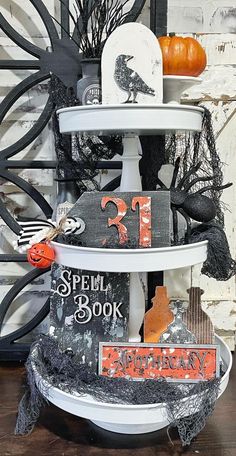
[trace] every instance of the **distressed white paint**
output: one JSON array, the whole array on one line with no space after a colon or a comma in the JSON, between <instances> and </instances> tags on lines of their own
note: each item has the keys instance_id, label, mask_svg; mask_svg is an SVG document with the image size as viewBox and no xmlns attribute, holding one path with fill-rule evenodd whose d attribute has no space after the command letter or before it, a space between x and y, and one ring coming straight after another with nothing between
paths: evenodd
<instances>
[{"instance_id":1,"label":"distressed white paint","mask_svg":"<svg viewBox=\"0 0 236 456\"><path fill-rule=\"evenodd\" d=\"M141 24L137 23L129 23L119 27L111 34L104 47L102 58L102 104L118 104L127 102L128 96L128 87L132 88L134 86L141 87L143 82L148 86L147 93L137 90L137 98L135 102L142 104L154 104L161 103L163 98L162 61L162 56L159 44L155 36L148 28ZM116 71L122 79L122 83L117 82L115 75ZM140 85L135 81L133 85L133 78L141 78ZM131 69L133 74L126 76L126 71L130 72ZM132 102L134 96L130 96L129 102ZM126 61L125 56L130 59Z\"/></svg>"},{"instance_id":2,"label":"distressed white paint","mask_svg":"<svg viewBox=\"0 0 236 456\"><path fill-rule=\"evenodd\" d=\"M224 191L222 199L226 204L228 209L225 213L225 227L231 251L232 257L236 257L235 231L236 221L235 209L236 197L236 163L235 159L236 139L236 65L236 44L235 35L236 25L235 21L236 5L232 1L218 0L214 1L196 0L169 0L168 30L177 32L182 35L194 33L193 36L198 39L206 50L208 60L206 69L201 76L203 80L201 84L192 88L182 96L182 101L189 104L199 102L204 104L211 111L214 132L216 137L216 143L219 154L224 165L224 182L233 182L234 186ZM173 297L182 297L187 300L186 291L190 284L202 287L206 291L202 297L203 307L212 319L218 333L224 337L232 350L234 346L236 326L236 300L235 277L226 282L218 282L205 276L200 276L200 266L191 271L187 269L165 273L165 283L169 288L169 294Z\"/></svg>"},{"instance_id":3,"label":"distressed white paint","mask_svg":"<svg viewBox=\"0 0 236 456\"><path fill-rule=\"evenodd\" d=\"M234 209L236 201L236 171L235 152L236 136L235 127L236 115L232 115L229 121L224 123L224 125L219 132L219 135L217 139L217 147L220 152L221 159L225 163L224 170L224 182L233 182L234 186L224 191L223 194L222 201L227 204L229 210L225 212L225 219L226 231L230 246L232 255L235 259L236 246L235 245L235 213ZM200 285L206 292L203 296L203 300L209 300L220 301L221 299L228 300L235 300L235 277L226 282L217 282L213 279L206 278L202 275ZM181 281L183 285L183 289L186 289L186 285L190 282L190 271L175 271L170 274L171 280L172 285L170 284L173 293L177 296L181 293ZM197 281L199 268L195 275ZM172 281L174 276L176 280Z\"/></svg>"},{"instance_id":4,"label":"distressed white paint","mask_svg":"<svg viewBox=\"0 0 236 456\"><path fill-rule=\"evenodd\" d=\"M182 101L187 101L189 100L194 101L213 101L218 100L224 102L236 101L236 67L220 65L216 67L210 65L201 77L202 81L200 84L194 86L182 95ZM228 103L223 105L227 109L231 109L231 102L229 105Z\"/></svg>"},{"instance_id":5,"label":"distressed white paint","mask_svg":"<svg viewBox=\"0 0 236 456\"><path fill-rule=\"evenodd\" d=\"M232 0L169 0L168 3L169 7L168 22L168 30L172 32L184 33L188 32L193 33L193 32L208 33L221 33L236 32L236 3Z\"/></svg>"},{"instance_id":6,"label":"distressed white paint","mask_svg":"<svg viewBox=\"0 0 236 456\"><path fill-rule=\"evenodd\" d=\"M33 43L37 45L42 44L42 39L44 42L44 47L49 46L49 41L46 29L37 11L33 6L29 0L23 0L19 1L11 0L0 0L0 7L1 11L4 16L11 24L14 29L22 36L26 38ZM49 11L49 15L50 14L54 16L58 13L59 2L52 0L44 0L44 3ZM1 31L0 34L4 36L4 32ZM54 10L57 5L57 11Z\"/></svg>"},{"instance_id":7,"label":"distressed white paint","mask_svg":"<svg viewBox=\"0 0 236 456\"><path fill-rule=\"evenodd\" d=\"M201 287L205 292L202 298L202 302L217 329L224 337L226 333L221 331L231 331L230 342L231 348L234 341L234 334L232 331L236 331L236 321L235 314L236 310L235 281L235 276L226 282L218 282L205 276L200 276L200 267L195 267L192 272L192 285ZM222 160L225 164L224 169L224 182L233 182L234 186L224 191L222 201L227 204L228 209L225 213L225 221L226 231L232 256L236 257L235 228L236 222L235 215L236 193L236 167L235 156L236 134L235 128L236 122L236 114L232 114L224 123L218 132L217 145ZM183 297L187 300L187 295L186 291L191 283L191 270L186 270L172 271L165 274L165 283L169 290L169 294L173 297ZM215 104L212 103L213 114Z\"/></svg>"}]
</instances>

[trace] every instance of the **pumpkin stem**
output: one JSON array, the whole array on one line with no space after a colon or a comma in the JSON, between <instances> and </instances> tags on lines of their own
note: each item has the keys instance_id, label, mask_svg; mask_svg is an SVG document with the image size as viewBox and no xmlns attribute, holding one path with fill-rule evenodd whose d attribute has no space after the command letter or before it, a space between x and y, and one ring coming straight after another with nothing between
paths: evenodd
<instances>
[{"instance_id":1,"label":"pumpkin stem","mask_svg":"<svg viewBox=\"0 0 236 456\"><path fill-rule=\"evenodd\" d=\"M173 32L169 33L170 38L171 37L174 37L176 35L175 32Z\"/></svg>"}]
</instances>

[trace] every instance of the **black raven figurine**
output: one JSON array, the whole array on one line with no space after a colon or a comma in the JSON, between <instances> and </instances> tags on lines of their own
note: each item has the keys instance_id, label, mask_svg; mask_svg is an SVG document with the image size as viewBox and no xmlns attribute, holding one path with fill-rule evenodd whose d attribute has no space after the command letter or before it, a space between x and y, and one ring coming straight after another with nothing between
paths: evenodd
<instances>
[{"instance_id":1,"label":"black raven figurine","mask_svg":"<svg viewBox=\"0 0 236 456\"><path fill-rule=\"evenodd\" d=\"M125 103L137 103L136 99L138 92L142 92L142 93L154 96L155 94L155 90L149 87L141 78L138 73L131 69L127 66L127 62L133 58L133 56L127 55L119 55L116 59L115 68L115 72L114 74L116 83L120 88L128 93L128 97ZM130 100L132 93L133 95L133 100Z\"/></svg>"}]
</instances>

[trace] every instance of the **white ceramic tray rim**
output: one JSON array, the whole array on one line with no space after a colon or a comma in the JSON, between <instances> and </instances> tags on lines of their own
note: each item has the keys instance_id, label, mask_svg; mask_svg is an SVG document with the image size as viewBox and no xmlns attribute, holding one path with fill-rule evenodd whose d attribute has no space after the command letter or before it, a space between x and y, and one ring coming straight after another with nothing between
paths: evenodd
<instances>
[{"instance_id":1,"label":"white ceramic tray rim","mask_svg":"<svg viewBox=\"0 0 236 456\"><path fill-rule=\"evenodd\" d=\"M52 241L52 245L55 251L55 261L59 264L73 268L106 272L146 272L175 269L186 267L201 263L205 261L207 257L207 247L208 241L204 241L197 243L170 247L138 249L111 249L103 248L83 247L68 245L59 243Z\"/></svg>"},{"instance_id":2,"label":"white ceramic tray rim","mask_svg":"<svg viewBox=\"0 0 236 456\"><path fill-rule=\"evenodd\" d=\"M89 419L104 428L116 432L135 434L149 432L165 427L169 424L164 403L154 404L141 404L137 405L121 404L114 404L96 401L92 396L87 395L81 396L77 393L71 394L54 387L37 372L36 364L32 364L37 385L44 396L51 402L60 408L75 415ZM232 356L229 349L223 340L218 336L216 336L216 342L220 347L220 355L227 369L220 382L220 388L219 397L226 389L229 379L229 375L232 365ZM35 348L35 356L37 356L37 348ZM191 414L191 409L188 413Z\"/></svg>"},{"instance_id":3,"label":"white ceramic tray rim","mask_svg":"<svg viewBox=\"0 0 236 456\"><path fill-rule=\"evenodd\" d=\"M125 110L136 111L148 110L157 111L163 110L174 111L191 111L204 113L204 109L200 107L189 105L183 105L177 104L173 106L164 103L156 104L138 104L132 103L130 104L109 104L105 105L105 104L94 105L74 106L63 108L58 109L57 114L69 112L91 112L93 111L98 113L102 111L121 111ZM169 76L165 77L168 78ZM173 78L173 76L170 77Z\"/></svg>"},{"instance_id":4,"label":"white ceramic tray rim","mask_svg":"<svg viewBox=\"0 0 236 456\"><path fill-rule=\"evenodd\" d=\"M130 104L77 106L62 108L57 111L61 133L86 132L89 134L98 134L109 135L113 133L141 135L156 134L161 132L188 131L200 131L202 127L202 120L203 108L188 105L184 106L177 103L173 105L169 104L146 105Z\"/></svg>"}]
</instances>

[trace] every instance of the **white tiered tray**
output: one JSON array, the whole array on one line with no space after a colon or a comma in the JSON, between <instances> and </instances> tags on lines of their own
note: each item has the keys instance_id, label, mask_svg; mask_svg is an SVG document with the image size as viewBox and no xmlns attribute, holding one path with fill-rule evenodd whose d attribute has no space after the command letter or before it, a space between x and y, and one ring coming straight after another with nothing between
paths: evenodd
<instances>
[{"instance_id":1,"label":"white tiered tray","mask_svg":"<svg viewBox=\"0 0 236 456\"><path fill-rule=\"evenodd\" d=\"M123 105L96 105L65 108L58 110L60 129L61 133L83 133L101 135L119 134L123 137L122 173L120 191L142 191L139 169L140 152L139 135L153 135L175 131L200 131L202 126L203 109L198 107L167 104L153 105L121 104ZM113 272L130 272L129 332L129 342L140 342L139 330L143 320L145 309L145 299L143 287L140 280L139 271L143 272L173 269L191 266L205 261L207 256L207 241L199 243L160 248L136 249L112 249L85 247L79 247L52 242L56 255L55 262L73 268L96 271ZM123 405L98 402L90 396L80 396L66 393L57 388L51 387L37 372L33 365L38 387L49 400L60 408L78 416L89 419L102 428L119 433L137 434L151 432L162 428L169 424L165 404ZM229 350L221 339L217 338L224 363L227 367L227 371L221 380L221 388L220 395L224 391L227 385L232 362ZM189 409L188 415L194 412Z\"/></svg>"},{"instance_id":2,"label":"white tiered tray","mask_svg":"<svg viewBox=\"0 0 236 456\"><path fill-rule=\"evenodd\" d=\"M169 424L165 404L153 404L131 405L115 404L99 402L88 395L79 396L78 393L70 394L52 386L37 372L36 366L33 362L33 367L36 383L43 396L58 407L70 413L80 417L88 419L100 427L107 430L119 433L128 434L141 434L155 431L165 427ZM229 375L232 365L232 356L227 346L221 338L216 335L216 342L220 347L220 355L226 369L225 373L221 379L219 397L225 390L229 380ZM37 357L37 347L35 350L35 357ZM193 412L189 408L189 416Z\"/></svg>"},{"instance_id":3,"label":"white tiered tray","mask_svg":"<svg viewBox=\"0 0 236 456\"><path fill-rule=\"evenodd\" d=\"M88 270L95 270L104 272L140 272L138 271L146 272L175 269L194 265L205 261L207 256L207 245L208 241L203 241L198 243L176 246L160 248L124 249L116 249L81 247L52 242L55 253L55 261L59 264L69 267Z\"/></svg>"},{"instance_id":4,"label":"white tiered tray","mask_svg":"<svg viewBox=\"0 0 236 456\"><path fill-rule=\"evenodd\" d=\"M60 133L71 133L76 132L83 133L104 135L117 134L125 135L129 134L142 135L151 135L176 131L200 131L202 126L202 120L203 108L193 106L173 105L164 104L154 105L122 104L120 105L99 105L83 106L63 108L58 110L60 129Z\"/></svg>"}]
</instances>

